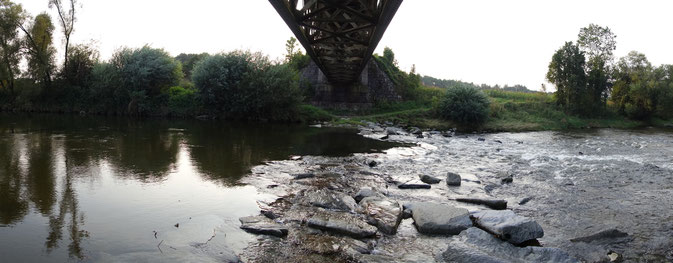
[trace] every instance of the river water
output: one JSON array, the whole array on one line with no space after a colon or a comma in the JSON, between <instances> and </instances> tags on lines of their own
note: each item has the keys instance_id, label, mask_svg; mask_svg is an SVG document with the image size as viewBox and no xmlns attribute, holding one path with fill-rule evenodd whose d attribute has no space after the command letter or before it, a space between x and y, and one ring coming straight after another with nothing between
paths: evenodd
<instances>
[{"instance_id":1,"label":"river water","mask_svg":"<svg viewBox=\"0 0 673 263\"><path fill-rule=\"evenodd\" d=\"M673 132L669 130L644 129L631 131L605 130L558 132L505 133L448 137L426 133L423 139L407 134L389 136L392 141L408 143L412 146L379 141L383 135L380 130L363 130L359 136L354 130L286 125L271 125L165 120L134 121L112 118L44 115L30 116L0 116L0 259L4 262L84 261L103 262L229 261L260 239L239 229L238 217L259 214L259 201L276 199L284 187L271 191L265 188L284 169L301 171L310 169L311 161L290 160L294 155L345 156L378 161L375 168L364 166L372 174L385 175L388 179L370 185L377 186L414 179L420 174L442 175L449 171L463 174L464 186L450 189L442 186L428 190L404 191L390 188L388 195L401 201L434 201L455 204L449 199L459 196L506 198L514 212L536 219L545 230L545 237L539 240L545 246L559 247L587 261L600 259L606 249L617 251L628 261L665 262L673 259ZM445 249L446 239L419 236L406 219L399 230L402 238L384 237L376 249L393 253L414 247ZM568 240L609 228L616 228L629 234L629 238L610 243L591 244L573 243ZM513 184L501 184L501 178L512 174ZM329 162L339 162L340 157L327 157ZM531 198L526 204L518 205L522 198ZM484 208L458 204L472 210ZM280 160L267 167L264 162Z\"/></svg>"},{"instance_id":2,"label":"river water","mask_svg":"<svg viewBox=\"0 0 673 263\"><path fill-rule=\"evenodd\" d=\"M353 130L312 128L294 125L256 125L213 122L152 120L134 121L112 118L45 115L25 116L0 116L0 262L54 262L77 261L105 262L154 261L226 261L256 238L239 229L238 218L259 212L256 201L266 197L254 187L238 183L239 179L247 174L250 168L266 161L287 159L294 155L318 155L341 156L357 152L376 152L396 145L361 137Z\"/></svg>"}]
</instances>

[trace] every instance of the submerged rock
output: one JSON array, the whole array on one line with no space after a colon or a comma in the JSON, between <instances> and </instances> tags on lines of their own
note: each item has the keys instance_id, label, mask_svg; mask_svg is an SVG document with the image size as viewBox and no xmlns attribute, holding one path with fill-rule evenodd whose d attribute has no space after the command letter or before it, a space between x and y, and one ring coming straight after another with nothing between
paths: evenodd
<instances>
[{"instance_id":1,"label":"submerged rock","mask_svg":"<svg viewBox=\"0 0 673 263\"><path fill-rule=\"evenodd\" d=\"M412 217L417 229L420 233L429 234L442 234L455 235L472 226L469 216L469 210L462 208L458 208L448 205L425 202L413 203L405 205L405 208L411 209Z\"/></svg>"},{"instance_id":2,"label":"submerged rock","mask_svg":"<svg viewBox=\"0 0 673 263\"><path fill-rule=\"evenodd\" d=\"M243 217L238 220L243 224L239 227L249 233L258 234L270 235L278 237L285 237L288 233L288 228L285 227L271 220L264 216L251 216L247 217Z\"/></svg>"},{"instance_id":3,"label":"submerged rock","mask_svg":"<svg viewBox=\"0 0 673 263\"><path fill-rule=\"evenodd\" d=\"M314 178L315 176L315 174L313 173L302 173L300 174L295 174L291 175L293 176L295 180L299 180L303 179Z\"/></svg>"},{"instance_id":4,"label":"submerged rock","mask_svg":"<svg viewBox=\"0 0 673 263\"><path fill-rule=\"evenodd\" d=\"M455 173L449 172L447 174L446 182L448 186L460 186L461 184L461 176Z\"/></svg>"},{"instance_id":5,"label":"submerged rock","mask_svg":"<svg viewBox=\"0 0 673 263\"><path fill-rule=\"evenodd\" d=\"M474 220L475 225L487 231L496 235L501 239L509 242L513 244L520 244L527 241L543 237L544 233L542 227L535 221L533 219L517 215L511 210L496 211L492 210L476 211L471 216Z\"/></svg>"},{"instance_id":6,"label":"submerged rock","mask_svg":"<svg viewBox=\"0 0 673 263\"><path fill-rule=\"evenodd\" d=\"M446 262L468 263L477 262L483 263L528 262L574 263L579 261L558 248L534 247L526 247L520 248L506 242L499 240L492 235L478 228L473 227L464 231L459 235L452 237L446 250L440 257Z\"/></svg>"},{"instance_id":7,"label":"submerged rock","mask_svg":"<svg viewBox=\"0 0 673 263\"><path fill-rule=\"evenodd\" d=\"M492 209L498 210L502 210L507 209L507 202L506 200L498 199L490 199L470 198L456 198L455 200L459 202L471 203L473 204L484 205Z\"/></svg>"},{"instance_id":8,"label":"submerged rock","mask_svg":"<svg viewBox=\"0 0 673 263\"><path fill-rule=\"evenodd\" d=\"M357 208L357 204L354 199L350 196L343 193L325 189L321 189L316 191L312 191L306 194L306 198L311 205L324 208L345 211L352 211Z\"/></svg>"},{"instance_id":9,"label":"submerged rock","mask_svg":"<svg viewBox=\"0 0 673 263\"><path fill-rule=\"evenodd\" d=\"M382 196L382 194L378 193L378 192L371 188L362 187L359 191L358 191L354 197L354 200L358 203L360 203L364 198L376 196Z\"/></svg>"},{"instance_id":10,"label":"submerged rock","mask_svg":"<svg viewBox=\"0 0 673 263\"><path fill-rule=\"evenodd\" d=\"M374 236L377 232L377 228L368 224L360 218L354 215L346 213L330 212L325 211L318 213L312 217L307 221L307 225L310 227L326 231L344 235L356 238L365 238Z\"/></svg>"},{"instance_id":11,"label":"submerged rock","mask_svg":"<svg viewBox=\"0 0 673 263\"><path fill-rule=\"evenodd\" d=\"M400 189L430 189L431 187L431 185L425 183L420 181L412 181L410 182L403 183L397 186Z\"/></svg>"},{"instance_id":12,"label":"submerged rock","mask_svg":"<svg viewBox=\"0 0 673 263\"><path fill-rule=\"evenodd\" d=\"M593 234L588 236L581 237L572 239L569 241L576 242L580 242L589 243L595 241L606 239L612 239L628 237L628 233L626 233L614 228L604 230Z\"/></svg>"},{"instance_id":13,"label":"submerged rock","mask_svg":"<svg viewBox=\"0 0 673 263\"><path fill-rule=\"evenodd\" d=\"M529 202L534 198L532 197L527 197L523 198L522 200L520 200L518 204L521 205L523 205Z\"/></svg>"},{"instance_id":14,"label":"submerged rock","mask_svg":"<svg viewBox=\"0 0 673 263\"><path fill-rule=\"evenodd\" d=\"M375 223L379 231L383 233L392 235L396 233L399 225L402 219L403 210L401 205L395 201L380 197L367 197L360 202L361 209L360 210Z\"/></svg>"},{"instance_id":15,"label":"submerged rock","mask_svg":"<svg viewBox=\"0 0 673 263\"><path fill-rule=\"evenodd\" d=\"M421 175L420 178L421 181L428 184L438 184L441 180L441 179L428 175Z\"/></svg>"}]
</instances>

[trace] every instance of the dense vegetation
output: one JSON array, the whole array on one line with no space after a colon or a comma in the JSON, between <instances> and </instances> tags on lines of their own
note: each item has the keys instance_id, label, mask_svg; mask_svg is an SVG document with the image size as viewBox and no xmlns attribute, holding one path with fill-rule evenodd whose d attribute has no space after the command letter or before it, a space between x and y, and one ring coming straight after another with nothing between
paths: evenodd
<instances>
[{"instance_id":1,"label":"dense vegetation","mask_svg":"<svg viewBox=\"0 0 673 263\"><path fill-rule=\"evenodd\" d=\"M409 73L401 70L391 49L386 47L381 55L374 54L373 59L392 81L402 101L377 101L373 108L358 112L326 111L309 105L313 92L310 85L300 85L298 72L309 64L311 58L301 52L296 39L292 38L286 42L286 58L282 61L272 61L264 55L247 51L235 51L217 54L183 54L173 57L163 50L147 46L136 48L123 47L116 51L109 60L101 60L94 44L70 43L70 36L74 32L76 0L71 0L63 7L63 1L48 0L48 6L57 10L59 15L55 23L46 12L33 17L11 0L0 0L0 110L12 111L60 112L140 116L184 116L249 120L291 121L306 120L329 120L334 115L361 115L350 119L361 120L393 121L400 124L445 128L459 126L503 130L551 129L594 126L632 127L635 123L623 117L652 122L673 118L673 65L653 66L643 54L634 51L622 59L615 60L616 37L609 28L592 25L581 29L576 42L567 42L553 55L546 78L557 87L553 95L548 94L543 84L543 92L533 91L522 85L505 86L468 83L460 81L439 79L418 74L413 66ZM58 47L52 42L56 33L63 33L63 58L56 60Z\"/></svg>"}]
</instances>

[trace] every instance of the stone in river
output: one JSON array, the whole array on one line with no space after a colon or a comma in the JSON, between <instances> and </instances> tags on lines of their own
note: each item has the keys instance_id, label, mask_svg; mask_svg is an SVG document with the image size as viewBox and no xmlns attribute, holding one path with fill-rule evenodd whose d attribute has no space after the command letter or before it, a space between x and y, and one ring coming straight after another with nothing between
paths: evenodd
<instances>
[{"instance_id":1,"label":"stone in river","mask_svg":"<svg viewBox=\"0 0 673 263\"><path fill-rule=\"evenodd\" d=\"M407 204L405 207L411 210L413 219L417 229L420 233L429 234L442 234L455 235L472 226L468 210L463 208L457 208L449 205L425 202L418 203Z\"/></svg>"},{"instance_id":2,"label":"stone in river","mask_svg":"<svg viewBox=\"0 0 673 263\"><path fill-rule=\"evenodd\" d=\"M331 190L325 189L321 189L316 191L312 191L306 194L306 198L311 205L328 209L338 210L345 211L352 211L357 208L357 204L354 199L350 196L343 193Z\"/></svg>"},{"instance_id":3,"label":"stone in river","mask_svg":"<svg viewBox=\"0 0 673 263\"><path fill-rule=\"evenodd\" d=\"M544 233L542 227L535 221L533 219L517 215L513 211L509 210L496 211L494 210L484 210L472 213L471 217L474 219L475 225L491 233L496 235L501 239L509 242L513 244L520 244L527 241L543 237Z\"/></svg>"},{"instance_id":4,"label":"stone in river","mask_svg":"<svg viewBox=\"0 0 673 263\"><path fill-rule=\"evenodd\" d=\"M525 262L575 263L580 262L561 249L544 247L517 247L509 243L501 241L492 235L476 227L472 227L464 231L459 235L452 237L445 252L441 254L441 259L445 262L468 263L477 262L486 263Z\"/></svg>"},{"instance_id":5,"label":"stone in river","mask_svg":"<svg viewBox=\"0 0 673 263\"><path fill-rule=\"evenodd\" d=\"M243 217L238 220L243 224L239 227L249 233L258 234L270 235L278 237L285 237L288 233L288 228L276 223L269 219L264 216L251 216L247 217Z\"/></svg>"},{"instance_id":6,"label":"stone in river","mask_svg":"<svg viewBox=\"0 0 673 263\"><path fill-rule=\"evenodd\" d=\"M360 203L360 211L372 220L378 228L379 231L383 233L392 235L396 233L399 225L402 219L403 210L401 205L396 201L381 197L366 197Z\"/></svg>"},{"instance_id":7,"label":"stone in river","mask_svg":"<svg viewBox=\"0 0 673 263\"><path fill-rule=\"evenodd\" d=\"M420 178L421 181L428 184L436 184L440 182L441 180L441 179L428 175L421 175Z\"/></svg>"},{"instance_id":8,"label":"stone in river","mask_svg":"<svg viewBox=\"0 0 673 263\"><path fill-rule=\"evenodd\" d=\"M379 193L374 190L374 189L366 187L363 187L358 191L354 197L354 200L358 203L360 203L362 199L369 197L376 196L381 196L383 195Z\"/></svg>"},{"instance_id":9,"label":"stone in river","mask_svg":"<svg viewBox=\"0 0 673 263\"><path fill-rule=\"evenodd\" d=\"M362 219L352 214L335 212L321 211L313 216L307 221L307 225L310 227L338 234L349 236L355 238L365 238L374 236L377 232L377 228L368 224Z\"/></svg>"},{"instance_id":10,"label":"stone in river","mask_svg":"<svg viewBox=\"0 0 673 263\"><path fill-rule=\"evenodd\" d=\"M461 176L455 173L449 172L447 174L446 182L448 186L460 186L461 184Z\"/></svg>"},{"instance_id":11,"label":"stone in river","mask_svg":"<svg viewBox=\"0 0 673 263\"><path fill-rule=\"evenodd\" d=\"M586 236L572 239L569 241L576 242L580 242L589 243L595 241L607 239L612 239L628 237L628 233L626 233L614 228L609 229L605 230Z\"/></svg>"},{"instance_id":12,"label":"stone in river","mask_svg":"<svg viewBox=\"0 0 673 263\"><path fill-rule=\"evenodd\" d=\"M303 179L314 178L315 176L315 174L311 173L303 173L301 174L295 174L291 175L293 176L295 180L299 180Z\"/></svg>"},{"instance_id":13,"label":"stone in river","mask_svg":"<svg viewBox=\"0 0 673 263\"><path fill-rule=\"evenodd\" d=\"M412 181L410 182L403 183L397 186L400 189L430 189L431 187L431 185L424 183L420 181Z\"/></svg>"},{"instance_id":14,"label":"stone in river","mask_svg":"<svg viewBox=\"0 0 673 263\"><path fill-rule=\"evenodd\" d=\"M506 200L498 199L491 199L471 198L456 198L456 201L475 204L484 205L492 209L498 210L502 210L507 209L507 202Z\"/></svg>"}]
</instances>

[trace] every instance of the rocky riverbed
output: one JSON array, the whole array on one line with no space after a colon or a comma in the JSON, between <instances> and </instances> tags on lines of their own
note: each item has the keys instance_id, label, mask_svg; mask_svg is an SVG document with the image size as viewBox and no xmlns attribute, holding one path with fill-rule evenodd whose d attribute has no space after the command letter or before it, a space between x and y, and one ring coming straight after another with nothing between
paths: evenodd
<instances>
[{"instance_id":1,"label":"rocky riverbed","mask_svg":"<svg viewBox=\"0 0 673 263\"><path fill-rule=\"evenodd\" d=\"M456 135L452 133L403 129L371 124L359 132L365 137L408 143L408 147L393 148L382 154L358 154L348 157L303 156L256 166L242 182L256 187L269 198L258 201L261 213L240 219L242 229L259 236L239 257L243 262L620 262L665 262L673 260L673 173L671 145L672 134L664 131L647 133L605 130L587 134L533 133L474 135Z\"/></svg>"}]
</instances>

